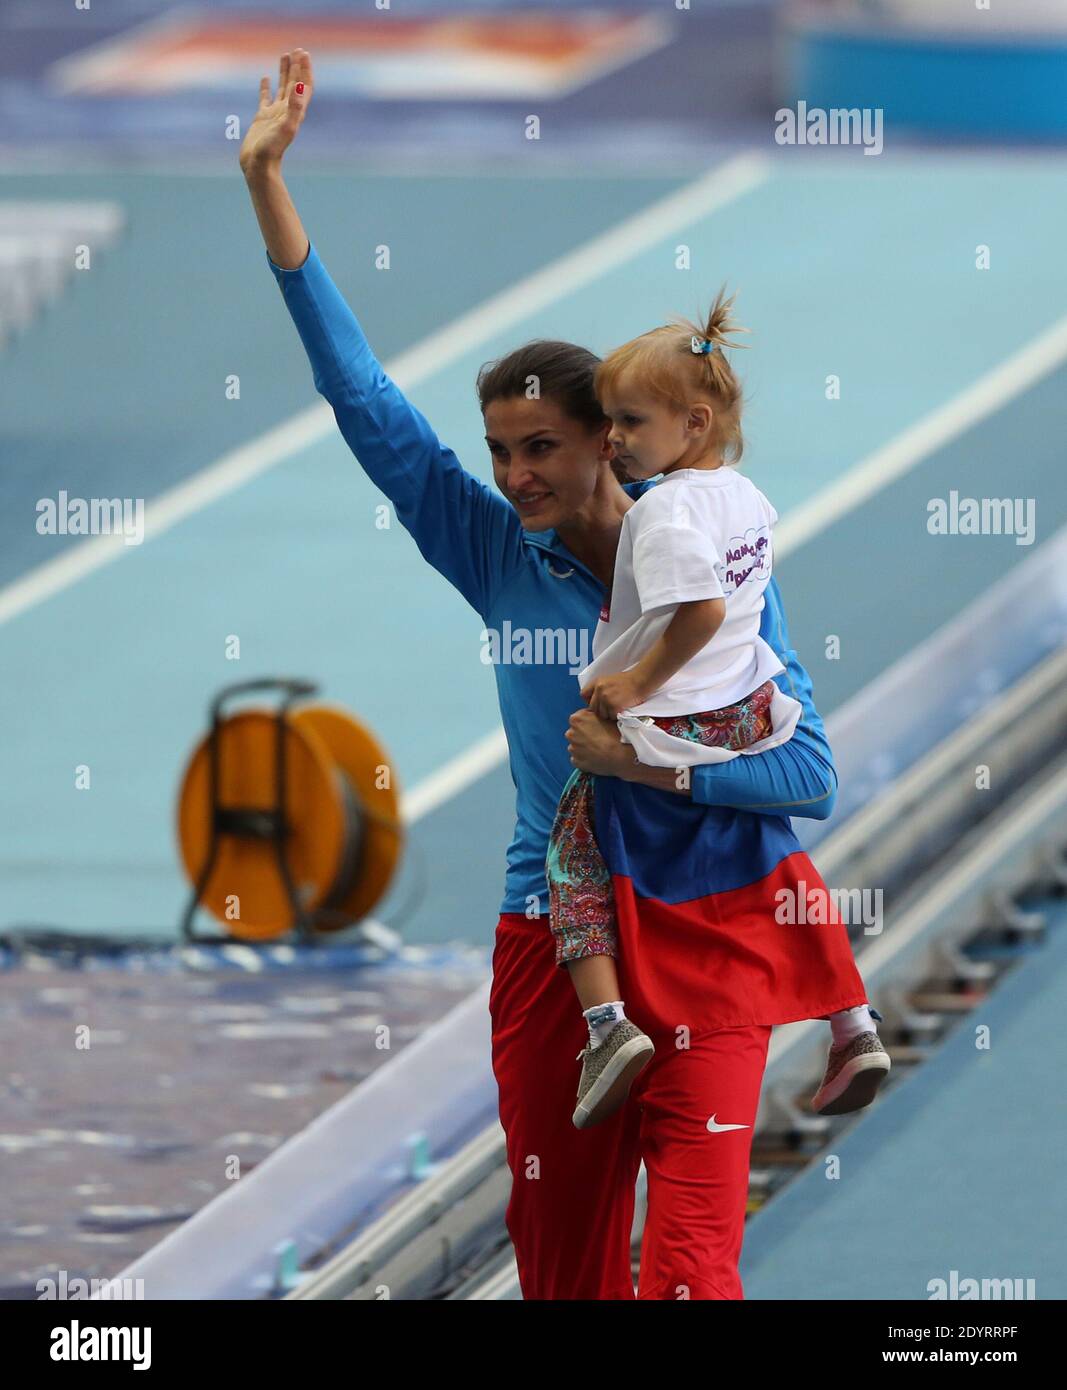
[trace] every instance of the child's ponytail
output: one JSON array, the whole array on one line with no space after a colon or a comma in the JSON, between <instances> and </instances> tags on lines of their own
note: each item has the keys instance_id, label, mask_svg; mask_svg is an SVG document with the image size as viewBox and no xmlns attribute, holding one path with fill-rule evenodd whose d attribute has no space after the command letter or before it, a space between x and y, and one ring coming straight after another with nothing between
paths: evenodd
<instances>
[{"instance_id":1,"label":"child's ponytail","mask_svg":"<svg viewBox=\"0 0 1067 1390\"><path fill-rule=\"evenodd\" d=\"M719 422L718 439L725 461L736 462L742 457L744 443L741 427L742 387L724 353L725 349L743 348L748 345L733 341L734 335L750 331L731 319L736 295L727 296L723 285L701 325L687 320L676 320L678 329L688 337L688 350L704 376L706 388L717 404Z\"/></svg>"},{"instance_id":2,"label":"child's ponytail","mask_svg":"<svg viewBox=\"0 0 1067 1390\"><path fill-rule=\"evenodd\" d=\"M686 409L697 394L709 400L714 410L714 442L725 462L738 462L745 447L741 430L742 388L723 350L746 346L734 341L734 335L749 332L732 320L734 296L727 298L724 286L708 313L697 322L680 319L652 330L612 351L596 370L595 389L601 400L624 382L633 382L676 409Z\"/></svg>"}]
</instances>

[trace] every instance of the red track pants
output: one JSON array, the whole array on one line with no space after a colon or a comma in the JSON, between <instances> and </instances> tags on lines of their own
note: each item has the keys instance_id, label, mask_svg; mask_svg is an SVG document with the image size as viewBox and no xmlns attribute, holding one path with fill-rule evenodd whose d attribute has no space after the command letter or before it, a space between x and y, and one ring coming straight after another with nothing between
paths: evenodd
<instances>
[{"instance_id":1,"label":"red track pants","mask_svg":"<svg viewBox=\"0 0 1067 1390\"><path fill-rule=\"evenodd\" d=\"M490 1000L493 1063L513 1185L505 1219L515 1250L524 1299L633 1299L629 1249L639 1163L645 1161L648 1183L648 1207L641 1253L639 1299L742 1299L738 1263L742 1246L753 1130L771 1030L770 1026L722 1028L691 1036L685 1049L655 1019L633 1018L653 1039L657 1049L620 1112L598 1126L580 1131L571 1124L580 1067L575 1059L589 1036L568 972L555 965L555 940L542 921L504 913L497 927ZM625 959L619 961L622 996L625 1000Z\"/></svg>"}]
</instances>

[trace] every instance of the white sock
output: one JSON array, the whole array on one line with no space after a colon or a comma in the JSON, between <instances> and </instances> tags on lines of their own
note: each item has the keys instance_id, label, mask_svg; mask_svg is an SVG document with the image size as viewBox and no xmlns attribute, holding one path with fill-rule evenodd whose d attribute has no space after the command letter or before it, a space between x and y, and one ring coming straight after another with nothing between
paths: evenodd
<instances>
[{"instance_id":1,"label":"white sock","mask_svg":"<svg viewBox=\"0 0 1067 1390\"><path fill-rule=\"evenodd\" d=\"M604 1042L618 1021L625 1019L623 1000L594 1006L582 1012L589 1029L591 1049L596 1049Z\"/></svg>"},{"instance_id":2,"label":"white sock","mask_svg":"<svg viewBox=\"0 0 1067 1390\"><path fill-rule=\"evenodd\" d=\"M865 1004L830 1015L829 1020L832 1032L832 1045L837 1048L850 1041L863 1032L877 1032L875 1018L881 1018Z\"/></svg>"}]
</instances>

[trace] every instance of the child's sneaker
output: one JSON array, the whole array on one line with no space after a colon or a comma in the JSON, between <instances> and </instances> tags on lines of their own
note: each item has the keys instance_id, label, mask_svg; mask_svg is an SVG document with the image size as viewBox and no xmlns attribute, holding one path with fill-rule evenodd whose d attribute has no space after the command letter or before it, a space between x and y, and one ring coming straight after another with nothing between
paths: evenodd
<instances>
[{"instance_id":1,"label":"child's sneaker","mask_svg":"<svg viewBox=\"0 0 1067 1390\"><path fill-rule=\"evenodd\" d=\"M838 1048L830 1047L823 1083L811 1101L815 1113L833 1115L849 1113L863 1108L872 1102L890 1069L890 1059L877 1033L866 1030Z\"/></svg>"},{"instance_id":2,"label":"child's sneaker","mask_svg":"<svg viewBox=\"0 0 1067 1390\"><path fill-rule=\"evenodd\" d=\"M616 1023L607 1037L597 1048L587 1046L577 1057L583 1064L577 1095L578 1103L572 1117L575 1127L580 1129L592 1126L609 1117L624 1103L633 1082L654 1054L654 1046L650 1038L626 1018Z\"/></svg>"}]
</instances>

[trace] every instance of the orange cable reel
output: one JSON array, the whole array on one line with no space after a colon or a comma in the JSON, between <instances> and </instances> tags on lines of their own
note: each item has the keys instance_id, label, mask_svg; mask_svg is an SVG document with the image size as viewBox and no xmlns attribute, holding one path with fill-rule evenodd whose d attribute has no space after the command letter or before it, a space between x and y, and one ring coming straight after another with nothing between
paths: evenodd
<instances>
[{"instance_id":1,"label":"orange cable reel","mask_svg":"<svg viewBox=\"0 0 1067 1390\"><path fill-rule=\"evenodd\" d=\"M276 940L297 926L286 872L305 924L315 933L337 932L363 919L383 896L399 864L404 840L396 778L383 746L366 726L341 707L308 705L280 714L262 708L247 709L220 719L217 728L218 792L211 792L211 731L196 746L185 769L178 798L178 837L183 865L197 895L194 903L204 906L234 938L249 941ZM278 806L278 737L284 737L284 807ZM273 812L282 811L282 835Z\"/></svg>"}]
</instances>

